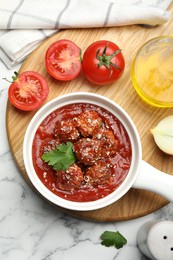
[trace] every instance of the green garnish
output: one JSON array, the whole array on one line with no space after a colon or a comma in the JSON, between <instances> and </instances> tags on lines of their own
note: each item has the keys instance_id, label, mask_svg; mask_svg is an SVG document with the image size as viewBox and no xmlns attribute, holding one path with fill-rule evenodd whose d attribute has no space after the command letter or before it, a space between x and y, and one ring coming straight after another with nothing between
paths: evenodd
<instances>
[{"instance_id":1,"label":"green garnish","mask_svg":"<svg viewBox=\"0 0 173 260\"><path fill-rule=\"evenodd\" d=\"M58 145L55 149L51 150L51 151L44 154L43 154L42 158L46 163L47 161L48 165L52 166L54 170L67 170L69 166L73 164L76 160L73 150L73 144L70 142L65 143L67 144L62 144Z\"/></svg>"},{"instance_id":2,"label":"green garnish","mask_svg":"<svg viewBox=\"0 0 173 260\"><path fill-rule=\"evenodd\" d=\"M101 244L107 247L114 246L118 249L122 248L127 242L127 240L117 231L118 232L106 231L100 236L102 237L100 237L102 241Z\"/></svg>"}]
</instances>

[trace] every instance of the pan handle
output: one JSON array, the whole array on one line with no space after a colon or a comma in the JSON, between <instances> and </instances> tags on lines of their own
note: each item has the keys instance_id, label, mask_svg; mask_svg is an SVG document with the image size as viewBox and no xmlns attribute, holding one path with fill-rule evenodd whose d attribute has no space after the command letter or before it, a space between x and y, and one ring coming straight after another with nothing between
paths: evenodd
<instances>
[{"instance_id":1,"label":"pan handle","mask_svg":"<svg viewBox=\"0 0 173 260\"><path fill-rule=\"evenodd\" d=\"M152 191L153 192L157 193L163 196L168 200L172 202L173 202L173 176L160 171L146 162L142 160L141 165L141 169L139 174L134 184L133 183L133 188L143 189Z\"/></svg>"}]
</instances>

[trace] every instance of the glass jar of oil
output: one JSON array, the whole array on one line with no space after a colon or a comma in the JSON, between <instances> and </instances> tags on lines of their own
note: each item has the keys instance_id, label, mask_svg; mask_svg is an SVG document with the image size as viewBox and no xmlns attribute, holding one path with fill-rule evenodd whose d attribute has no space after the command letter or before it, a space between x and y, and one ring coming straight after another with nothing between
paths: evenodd
<instances>
[{"instance_id":1,"label":"glass jar of oil","mask_svg":"<svg viewBox=\"0 0 173 260\"><path fill-rule=\"evenodd\" d=\"M148 41L140 48L135 57L132 63L131 74L134 87L141 98L146 102L151 105L161 107L173 107L173 37L167 36L157 37L152 39Z\"/></svg>"}]
</instances>

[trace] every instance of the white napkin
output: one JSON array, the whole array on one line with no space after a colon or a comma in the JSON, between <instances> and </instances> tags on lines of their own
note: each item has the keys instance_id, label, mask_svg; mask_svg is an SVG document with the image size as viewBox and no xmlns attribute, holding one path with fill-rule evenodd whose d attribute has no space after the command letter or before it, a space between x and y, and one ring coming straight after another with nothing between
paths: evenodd
<instances>
[{"instance_id":1,"label":"white napkin","mask_svg":"<svg viewBox=\"0 0 173 260\"><path fill-rule=\"evenodd\" d=\"M66 28L103 27L114 26L120 26L136 24L144 24L152 26L163 24L169 20L171 13L167 9L172 1L170 0L105 0L28 0L0 0L0 59L10 68L20 62L46 38L57 32L59 29Z\"/></svg>"}]
</instances>

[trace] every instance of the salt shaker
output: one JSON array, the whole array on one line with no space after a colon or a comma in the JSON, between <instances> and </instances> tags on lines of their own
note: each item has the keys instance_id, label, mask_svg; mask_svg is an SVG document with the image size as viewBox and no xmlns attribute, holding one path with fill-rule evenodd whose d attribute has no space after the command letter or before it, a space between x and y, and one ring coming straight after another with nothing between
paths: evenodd
<instances>
[{"instance_id":1,"label":"salt shaker","mask_svg":"<svg viewBox=\"0 0 173 260\"><path fill-rule=\"evenodd\" d=\"M142 253L150 259L155 260L173 260L173 222L171 221L150 221L141 226L137 234L137 242L138 246Z\"/></svg>"}]
</instances>

